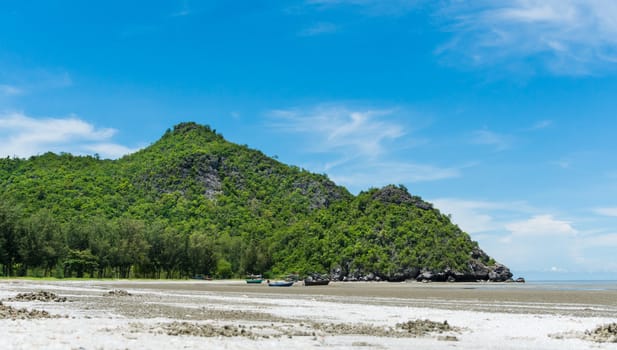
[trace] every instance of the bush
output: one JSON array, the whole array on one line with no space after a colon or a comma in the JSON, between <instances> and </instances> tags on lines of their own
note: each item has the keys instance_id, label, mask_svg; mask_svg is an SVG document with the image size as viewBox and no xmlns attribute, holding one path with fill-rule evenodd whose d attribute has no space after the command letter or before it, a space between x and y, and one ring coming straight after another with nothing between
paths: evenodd
<instances>
[{"instance_id":1,"label":"bush","mask_svg":"<svg viewBox=\"0 0 617 350\"><path fill-rule=\"evenodd\" d=\"M216 272L216 276L219 278L227 279L232 277L233 273L232 268L232 266L230 262L224 259L220 259L217 261Z\"/></svg>"}]
</instances>

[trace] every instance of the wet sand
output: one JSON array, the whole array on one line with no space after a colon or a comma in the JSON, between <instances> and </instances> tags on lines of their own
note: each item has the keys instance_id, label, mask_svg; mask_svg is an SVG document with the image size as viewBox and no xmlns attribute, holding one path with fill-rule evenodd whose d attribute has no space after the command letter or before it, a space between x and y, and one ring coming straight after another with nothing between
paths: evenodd
<instances>
[{"instance_id":1,"label":"wet sand","mask_svg":"<svg viewBox=\"0 0 617 350\"><path fill-rule=\"evenodd\" d=\"M426 300L437 299L453 301L499 302L591 304L601 306L617 307L617 291L571 290L544 290L517 284L493 283L430 283L408 282L397 283L379 282L334 282L326 286L314 286L306 287L300 282L289 288L277 288L269 287L264 283L260 285L247 284L242 281L214 282L209 281L189 282L131 282L130 283L114 282L103 284L119 288L135 288L165 290L178 290L212 292L229 293L264 293L286 295L341 296L373 298L419 299Z\"/></svg>"},{"instance_id":2,"label":"wet sand","mask_svg":"<svg viewBox=\"0 0 617 350\"><path fill-rule=\"evenodd\" d=\"M168 290L216 293L257 294L266 294L281 298L296 297L318 297L322 300L335 299L339 302L355 302L359 300L384 305L394 305L422 307L434 307L448 309L466 309L480 311L488 311L518 313L545 313L587 316L608 316L617 315L617 290L545 290L519 284L491 283L430 283L408 282L399 283L377 282L334 282L327 286L314 286L306 287L300 282L289 288L280 288L268 287L265 283L260 285L252 285L239 281L213 282L207 281L191 282L156 282L112 282L107 285L117 288L139 288L147 290Z\"/></svg>"},{"instance_id":3,"label":"wet sand","mask_svg":"<svg viewBox=\"0 0 617 350\"><path fill-rule=\"evenodd\" d=\"M296 349L321 347L331 349L406 349L412 347L427 349L441 349L447 346L462 349L588 349L615 349L617 344L602 341L611 339L614 326L601 328L606 335L587 337L585 332L617 321L617 290L557 290L538 288L532 285L476 283L334 283L330 285L305 287L300 283L288 288L263 285L248 285L242 281L68 281L0 280L0 300L7 316L0 318L0 349L58 348L109 349L193 349L206 348L251 349L272 346ZM39 317L40 313L31 310L44 311L54 317ZM25 315L19 319L11 319L13 314ZM22 308L31 312L18 312Z\"/></svg>"}]
</instances>

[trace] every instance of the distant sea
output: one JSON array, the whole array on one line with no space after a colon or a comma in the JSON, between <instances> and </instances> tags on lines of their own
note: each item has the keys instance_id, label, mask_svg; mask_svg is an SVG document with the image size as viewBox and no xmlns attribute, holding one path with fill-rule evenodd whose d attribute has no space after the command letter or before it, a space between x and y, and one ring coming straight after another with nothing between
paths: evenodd
<instances>
[{"instance_id":1,"label":"distant sea","mask_svg":"<svg viewBox=\"0 0 617 350\"><path fill-rule=\"evenodd\" d=\"M527 281L525 284L526 287L531 289L552 290L594 291L592 290L601 291L617 291L617 280L575 280L553 281Z\"/></svg>"},{"instance_id":2,"label":"distant sea","mask_svg":"<svg viewBox=\"0 0 617 350\"><path fill-rule=\"evenodd\" d=\"M526 290L546 290L569 291L613 291L617 292L617 280L549 280L545 281L539 280L532 280L525 283L492 283L480 284L482 289L491 289L514 288Z\"/></svg>"}]
</instances>

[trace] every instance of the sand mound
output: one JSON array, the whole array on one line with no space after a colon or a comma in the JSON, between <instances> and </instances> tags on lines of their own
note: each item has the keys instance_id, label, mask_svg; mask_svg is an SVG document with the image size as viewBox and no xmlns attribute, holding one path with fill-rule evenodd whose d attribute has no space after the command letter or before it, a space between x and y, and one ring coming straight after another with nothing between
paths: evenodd
<instances>
[{"instance_id":1,"label":"sand mound","mask_svg":"<svg viewBox=\"0 0 617 350\"><path fill-rule=\"evenodd\" d=\"M609 324L603 325L597 327L593 330L589 331L585 331L583 338L589 340L597 342L604 342L617 343L617 323L613 323Z\"/></svg>"},{"instance_id":2,"label":"sand mound","mask_svg":"<svg viewBox=\"0 0 617 350\"><path fill-rule=\"evenodd\" d=\"M0 319L14 319L12 320L21 319L29 319L52 318L59 318L60 316L50 314L46 311L42 310L36 310L18 309L10 306L4 305L0 302Z\"/></svg>"},{"instance_id":3,"label":"sand mound","mask_svg":"<svg viewBox=\"0 0 617 350\"><path fill-rule=\"evenodd\" d=\"M459 328L450 326L446 321L442 323L428 320L415 320L397 324L395 328L387 327L380 327L368 324L353 324L349 323L333 324L313 324L313 328L331 335L366 335L382 337L417 337L429 335L433 333L456 332L460 332ZM449 337L447 340L451 340Z\"/></svg>"},{"instance_id":4,"label":"sand mound","mask_svg":"<svg viewBox=\"0 0 617 350\"><path fill-rule=\"evenodd\" d=\"M110 291L106 294L104 295L109 296L117 296L119 297L132 296L132 294L125 290L123 290L117 289L119 290L114 290Z\"/></svg>"},{"instance_id":5,"label":"sand mound","mask_svg":"<svg viewBox=\"0 0 617 350\"><path fill-rule=\"evenodd\" d=\"M37 291L39 292L23 293L18 293L15 297L7 299L9 301L32 301L53 302L66 302L68 298L64 297L60 297L54 293L45 291Z\"/></svg>"},{"instance_id":6,"label":"sand mound","mask_svg":"<svg viewBox=\"0 0 617 350\"><path fill-rule=\"evenodd\" d=\"M427 335L431 333L442 333L446 332L459 331L459 329L455 327L450 326L446 320L443 323L426 320L415 320L402 323L395 325L400 329L416 336L423 336Z\"/></svg>"},{"instance_id":7,"label":"sand mound","mask_svg":"<svg viewBox=\"0 0 617 350\"><path fill-rule=\"evenodd\" d=\"M184 322L173 322L171 323L158 325L162 331L162 332L168 335L177 336L185 335L203 337L216 337L220 336L227 337L236 337L241 336L254 338L256 335L242 327L238 327L230 325L220 326L220 327L209 324L203 324Z\"/></svg>"}]
</instances>

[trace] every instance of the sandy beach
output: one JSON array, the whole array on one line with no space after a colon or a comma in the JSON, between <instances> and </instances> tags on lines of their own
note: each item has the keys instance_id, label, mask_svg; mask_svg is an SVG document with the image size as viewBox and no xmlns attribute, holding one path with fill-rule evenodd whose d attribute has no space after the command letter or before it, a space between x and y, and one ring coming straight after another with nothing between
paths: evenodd
<instances>
[{"instance_id":1,"label":"sandy beach","mask_svg":"<svg viewBox=\"0 0 617 350\"><path fill-rule=\"evenodd\" d=\"M300 283L288 288L277 288L260 285L248 285L242 281L68 281L0 280L0 349L254 349L275 346L291 349L325 348L330 349L445 349L617 349L612 328L594 332L599 327L617 322L617 289L579 290L540 288L521 284L443 283L332 283L327 286L305 287Z\"/></svg>"}]
</instances>

